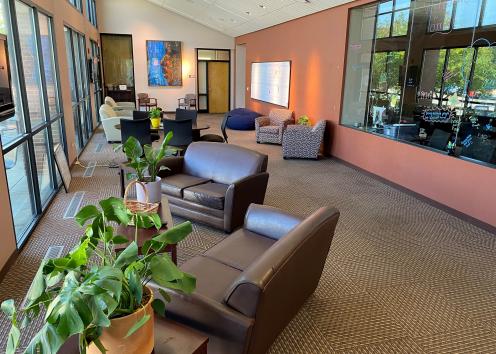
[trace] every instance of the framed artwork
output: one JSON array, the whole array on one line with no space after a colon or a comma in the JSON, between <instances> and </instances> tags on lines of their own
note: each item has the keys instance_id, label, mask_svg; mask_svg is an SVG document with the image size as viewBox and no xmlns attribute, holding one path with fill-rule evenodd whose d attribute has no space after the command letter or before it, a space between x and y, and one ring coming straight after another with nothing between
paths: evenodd
<instances>
[{"instance_id":1,"label":"framed artwork","mask_svg":"<svg viewBox=\"0 0 496 354\"><path fill-rule=\"evenodd\" d=\"M181 41L166 41L148 40L146 42L148 77L148 86L182 86L182 60Z\"/></svg>"}]
</instances>

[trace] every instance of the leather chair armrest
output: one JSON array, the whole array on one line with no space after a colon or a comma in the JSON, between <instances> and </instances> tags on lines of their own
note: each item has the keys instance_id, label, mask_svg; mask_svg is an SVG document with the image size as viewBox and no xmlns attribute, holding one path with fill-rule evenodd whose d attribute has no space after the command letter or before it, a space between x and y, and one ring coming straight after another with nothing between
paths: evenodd
<instances>
[{"instance_id":1,"label":"leather chair armrest","mask_svg":"<svg viewBox=\"0 0 496 354\"><path fill-rule=\"evenodd\" d=\"M245 342L249 336L255 320L246 316L238 312L223 304L196 293L188 295L178 293L171 290L165 290L171 295L172 301L166 307L166 313L167 317L171 317L200 330L214 335L241 343ZM164 300L157 290L156 292L157 285L150 283L149 285L153 288L155 297Z\"/></svg>"},{"instance_id":2,"label":"leather chair armrest","mask_svg":"<svg viewBox=\"0 0 496 354\"><path fill-rule=\"evenodd\" d=\"M246 212L250 204L263 204L267 187L269 175L266 171L258 174L252 175L242 179L230 185L226 193L224 212L224 231L229 232L243 224Z\"/></svg>"},{"instance_id":3,"label":"leather chair armrest","mask_svg":"<svg viewBox=\"0 0 496 354\"><path fill-rule=\"evenodd\" d=\"M181 173L183 170L184 161L184 157L166 157L159 162L157 166L159 168L162 166L167 167L168 169L160 171L158 174L159 177L166 177L175 174Z\"/></svg>"}]
</instances>

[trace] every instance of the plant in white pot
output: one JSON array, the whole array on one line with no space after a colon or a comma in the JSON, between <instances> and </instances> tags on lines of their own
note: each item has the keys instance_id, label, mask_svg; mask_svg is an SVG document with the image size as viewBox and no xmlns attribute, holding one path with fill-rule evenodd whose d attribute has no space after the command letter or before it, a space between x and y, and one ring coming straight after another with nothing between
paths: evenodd
<instances>
[{"instance_id":1,"label":"plant in white pot","mask_svg":"<svg viewBox=\"0 0 496 354\"><path fill-rule=\"evenodd\" d=\"M143 183L148 192L148 200L146 200L146 194L140 184L136 184L137 201L142 202L159 203L161 200L161 179L157 174L162 170L167 168L164 166L158 167L159 162L166 156L170 156L177 153L177 149L167 145L173 136L173 132L168 132L165 136L159 148L155 149L150 145L141 146L140 142L135 137L129 137L127 141L121 146L128 159L127 166L135 169L135 174L129 174L134 177L139 181Z\"/></svg>"},{"instance_id":2,"label":"plant in white pot","mask_svg":"<svg viewBox=\"0 0 496 354\"><path fill-rule=\"evenodd\" d=\"M14 354L19 346L21 331L39 316L44 316L43 326L31 340L24 353L56 354L65 342L75 335L79 335L79 353L139 353L148 354L152 352L154 340L153 325L153 310L161 315L165 315L165 303L159 299L155 299L147 283L152 280L161 287L159 291L166 300L171 299L164 289L172 289L188 293L194 291L196 284L195 278L179 269L164 250L168 244L174 244L185 238L191 231L191 224L186 222L159 234L143 244L140 257L136 241L131 242L121 253L116 254L114 245L128 243L128 238L114 234L114 228L108 223L128 225L132 221L137 229L143 227L160 227L160 217L156 215L132 214L118 197L100 201L100 207L91 205L83 208L76 216L76 221L82 226L86 225L84 234L77 246L64 257L43 261L36 274L24 304L21 309L16 308L13 300L6 300L0 306L13 324L8 335L6 354Z\"/></svg>"}]
</instances>

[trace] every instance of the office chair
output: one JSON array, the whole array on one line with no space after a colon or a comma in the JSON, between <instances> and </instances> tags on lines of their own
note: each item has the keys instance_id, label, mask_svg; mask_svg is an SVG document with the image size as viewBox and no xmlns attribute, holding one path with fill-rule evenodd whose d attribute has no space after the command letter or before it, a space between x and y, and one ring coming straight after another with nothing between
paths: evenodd
<instances>
[{"instance_id":1,"label":"office chair","mask_svg":"<svg viewBox=\"0 0 496 354\"><path fill-rule=\"evenodd\" d=\"M137 110L133 111L133 120L148 120L149 122L149 112L147 111L135 111ZM151 139L152 141L156 141L160 140L160 135L157 133L151 132Z\"/></svg>"},{"instance_id":2,"label":"office chair","mask_svg":"<svg viewBox=\"0 0 496 354\"><path fill-rule=\"evenodd\" d=\"M203 141L224 143L228 143L228 137L226 133L226 127L229 116L229 113L226 113L221 123L221 130L223 137L219 135L215 134L207 134L200 136L200 140Z\"/></svg>"},{"instance_id":3,"label":"office chair","mask_svg":"<svg viewBox=\"0 0 496 354\"><path fill-rule=\"evenodd\" d=\"M192 120L174 120L166 119L163 121L164 129L165 136L169 131L173 131L173 136L168 145L180 148L185 150L193 141L193 135L192 124L193 126Z\"/></svg>"},{"instance_id":4,"label":"office chair","mask_svg":"<svg viewBox=\"0 0 496 354\"><path fill-rule=\"evenodd\" d=\"M175 119L178 120L192 120L193 127L197 122L197 111L195 110L189 110L177 108L176 110L176 114Z\"/></svg>"},{"instance_id":5,"label":"office chair","mask_svg":"<svg viewBox=\"0 0 496 354\"><path fill-rule=\"evenodd\" d=\"M132 136L136 138L142 145L151 145L152 141L150 127L150 120L130 120L120 119L121 133L121 140L124 145L128 138Z\"/></svg>"}]
</instances>

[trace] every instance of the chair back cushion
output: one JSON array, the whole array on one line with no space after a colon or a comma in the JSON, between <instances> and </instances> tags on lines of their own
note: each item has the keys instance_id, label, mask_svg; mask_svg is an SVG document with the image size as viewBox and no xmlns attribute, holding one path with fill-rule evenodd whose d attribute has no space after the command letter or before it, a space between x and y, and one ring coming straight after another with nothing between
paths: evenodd
<instances>
[{"instance_id":1,"label":"chair back cushion","mask_svg":"<svg viewBox=\"0 0 496 354\"><path fill-rule=\"evenodd\" d=\"M129 137L134 136L142 145L150 145L152 142L151 138L150 123L148 119L144 120L140 120L120 119L121 131L121 139L122 143L125 143Z\"/></svg>"},{"instance_id":2,"label":"chair back cushion","mask_svg":"<svg viewBox=\"0 0 496 354\"><path fill-rule=\"evenodd\" d=\"M302 221L302 219L291 214L284 212L281 210L273 207L261 205L251 204L245 216L244 228L259 235L277 240L278 240L287 234Z\"/></svg>"},{"instance_id":3,"label":"chair back cushion","mask_svg":"<svg viewBox=\"0 0 496 354\"><path fill-rule=\"evenodd\" d=\"M173 146L180 147L188 146L193 140L192 123L192 119L186 120L178 120L164 119L163 122L164 130L164 134L166 134L170 131L172 131L173 135L172 139L170 140L169 145Z\"/></svg>"},{"instance_id":4,"label":"chair back cushion","mask_svg":"<svg viewBox=\"0 0 496 354\"><path fill-rule=\"evenodd\" d=\"M102 104L99 110L100 116L100 117L102 120L108 118L116 117L117 115L117 114L111 106L107 104Z\"/></svg>"},{"instance_id":5,"label":"chair back cushion","mask_svg":"<svg viewBox=\"0 0 496 354\"><path fill-rule=\"evenodd\" d=\"M190 145L185 154L184 161L184 173L199 177L206 178L215 182L229 185L246 177L266 171L268 156L239 146L234 145L205 142L197 142Z\"/></svg>"},{"instance_id":6,"label":"chair back cushion","mask_svg":"<svg viewBox=\"0 0 496 354\"><path fill-rule=\"evenodd\" d=\"M281 123L286 120L294 118L293 117L293 112L287 109L273 109L269 112L269 116L271 123L272 124L277 123Z\"/></svg>"},{"instance_id":7,"label":"chair back cushion","mask_svg":"<svg viewBox=\"0 0 496 354\"><path fill-rule=\"evenodd\" d=\"M194 126L195 124L196 126L197 118L197 111L195 110L190 110L177 108L176 111L176 115L175 119L178 120L192 120Z\"/></svg>"},{"instance_id":8,"label":"chair back cushion","mask_svg":"<svg viewBox=\"0 0 496 354\"><path fill-rule=\"evenodd\" d=\"M142 120L149 119L149 112L147 111L140 111L134 110L133 113L133 120Z\"/></svg>"},{"instance_id":9,"label":"chair back cushion","mask_svg":"<svg viewBox=\"0 0 496 354\"><path fill-rule=\"evenodd\" d=\"M148 103L150 102L149 95L146 93L139 93L137 94L139 102L140 103Z\"/></svg>"},{"instance_id":10,"label":"chair back cushion","mask_svg":"<svg viewBox=\"0 0 496 354\"><path fill-rule=\"evenodd\" d=\"M117 106L116 102L115 101L112 97L108 96L106 96L104 102L113 108Z\"/></svg>"},{"instance_id":11,"label":"chair back cushion","mask_svg":"<svg viewBox=\"0 0 496 354\"><path fill-rule=\"evenodd\" d=\"M186 94L185 97L185 101L187 104L191 104L193 103L194 105L194 102L190 102L196 100L196 95L194 94Z\"/></svg>"}]
</instances>

